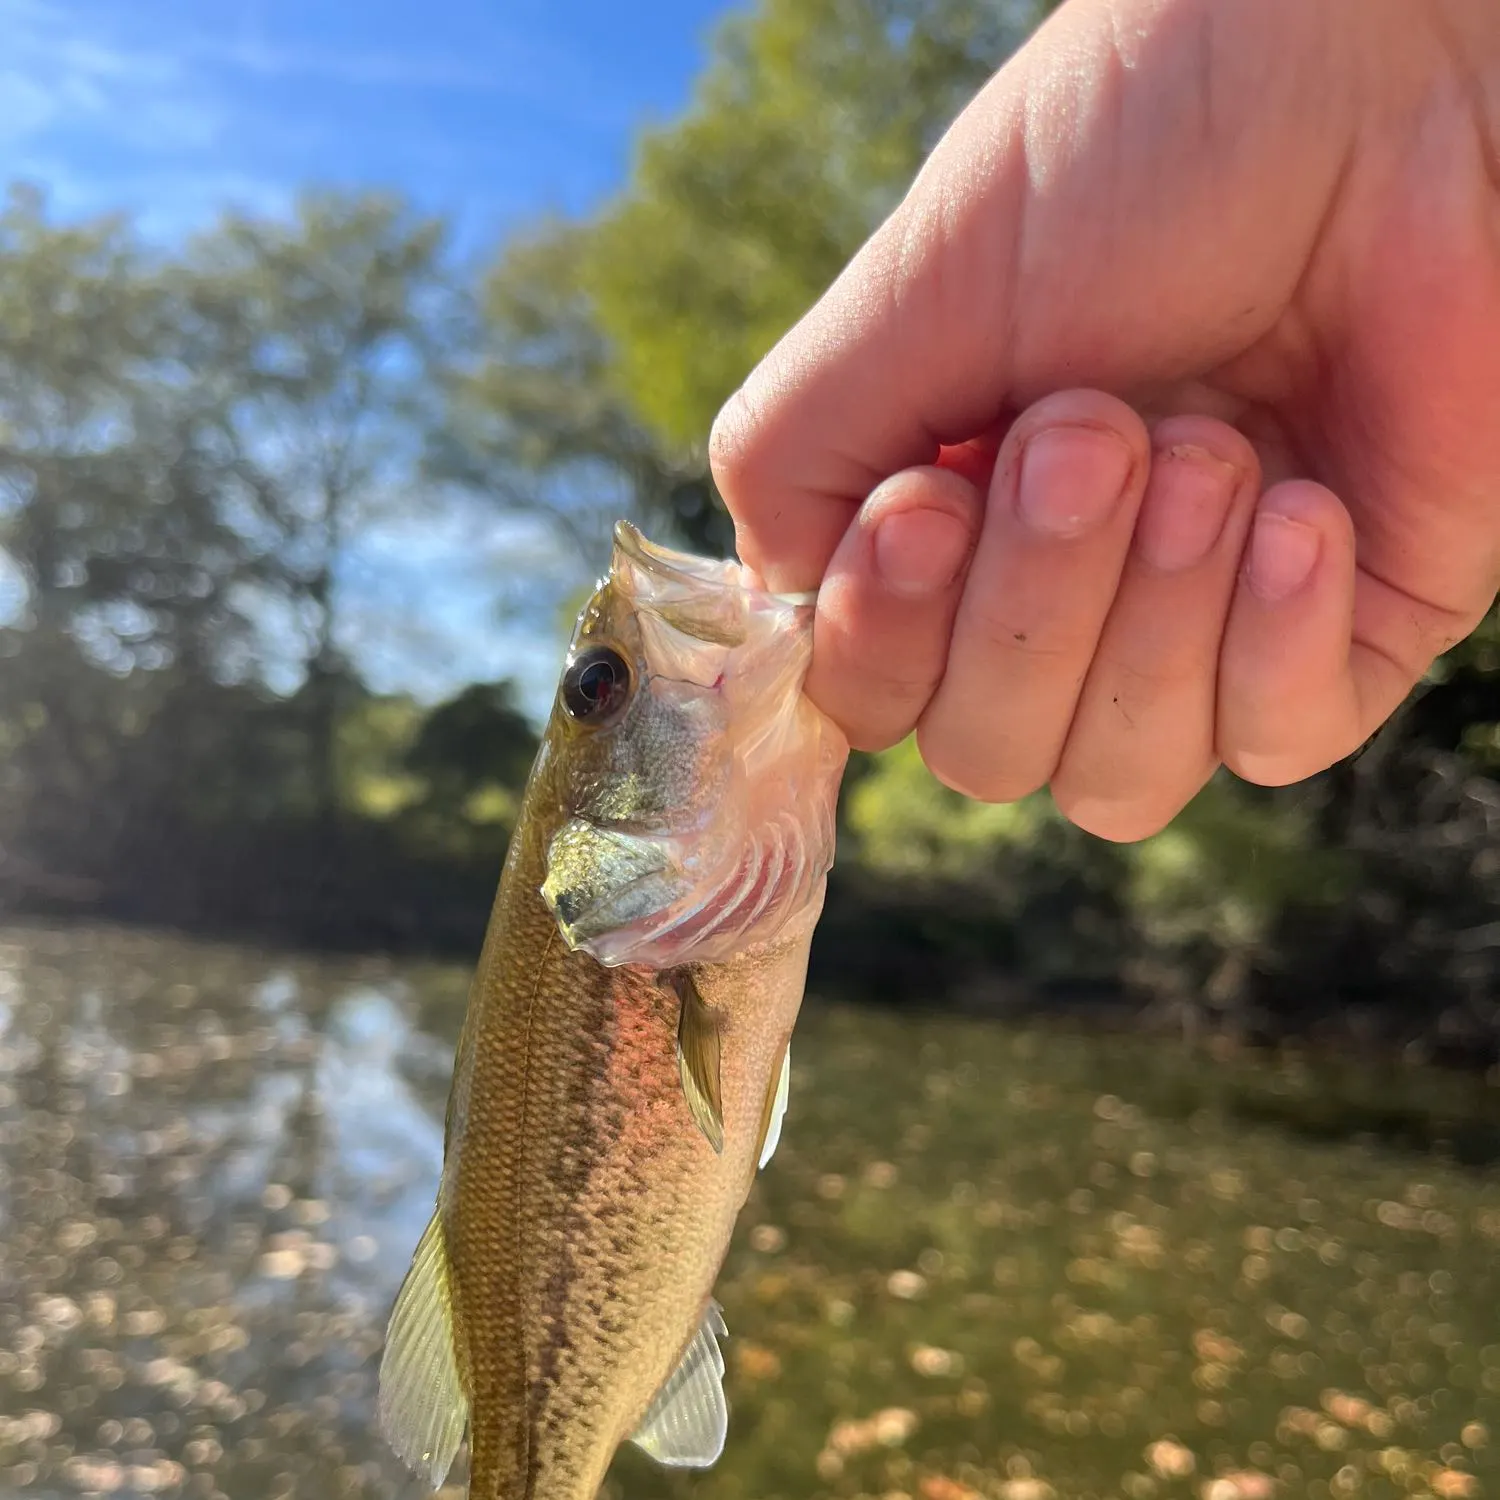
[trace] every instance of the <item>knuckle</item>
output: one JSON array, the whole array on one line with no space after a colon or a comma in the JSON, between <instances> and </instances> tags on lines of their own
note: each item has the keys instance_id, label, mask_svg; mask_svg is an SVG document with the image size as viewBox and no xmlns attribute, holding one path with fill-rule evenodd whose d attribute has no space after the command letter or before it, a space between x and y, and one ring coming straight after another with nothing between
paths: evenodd
<instances>
[{"instance_id":1,"label":"knuckle","mask_svg":"<svg viewBox=\"0 0 1500 1500\"><path fill-rule=\"evenodd\" d=\"M1039 664L1086 661L1093 650L1094 633L1060 629L1055 625L1019 616L1008 616L990 604L973 611L965 626L972 639L986 652L1019 658Z\"/></svg>"},{"instance_id":2,"label":"knuckle","mask_svg":"<svg viewBox=\"0 0 1500 1500\"><path fill-rule=\"evenodd\" d=\"M752 400L743 385L728 400L715 418L710 431L708 446L708 460L714 482L727 499L751 480L755 465L753 435L756 425Z\"/></svg>"}]
</instances>

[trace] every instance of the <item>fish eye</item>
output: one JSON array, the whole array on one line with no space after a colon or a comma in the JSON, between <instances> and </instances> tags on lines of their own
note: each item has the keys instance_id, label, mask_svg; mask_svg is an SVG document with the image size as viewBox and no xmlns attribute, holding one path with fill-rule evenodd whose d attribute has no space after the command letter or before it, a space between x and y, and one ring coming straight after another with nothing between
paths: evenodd
<instances>
[{"instance_id":1,"label":"fish eye","mask_svg":"<svg viewBox=\"0 0 1500 1500\"><path fill-rule=\"evenodd\" d=\"M597 727L609 721L624 707L631 690L631 670L619 651L607 646L594 646L581 651L568 662L563 676L561 694L564 708L575 721Z\"/></svg>"}]
</instances>

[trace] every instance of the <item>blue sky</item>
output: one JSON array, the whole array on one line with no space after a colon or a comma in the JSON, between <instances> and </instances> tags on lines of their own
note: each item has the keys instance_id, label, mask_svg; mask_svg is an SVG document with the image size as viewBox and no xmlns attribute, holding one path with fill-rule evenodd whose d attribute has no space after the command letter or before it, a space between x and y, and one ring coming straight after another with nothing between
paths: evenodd
<instances>
[{"instance_id":1,"label":"blue sky","mask_svg":"<svg viewBox=\"0 0 1500 1500\"><path fill-rule=\"evenodd\" d=\"M24 178L45 187L55 213L68 218L126 209L152 237L169 242L209 221L225 206L281 214L303 184L394 187L454 221L459 248L477 252L499 243L508 229L548 210L586 212L623 183L638 126L674 117L687 102L713 24L729 7L719 0L153 0L0 0L0 184ZM539 562L535 530L472 514L408 524L369 536L343 568L343 603L361 666L374 686L436 696L471 678L515 675L535 708L545 706L564 642L558 619L503 620L496 609L504 574ZM0 565L0 615L6 607L6 578Z\"/></svg>"},{"instance_id":2,"label":"blue sky","mask_svg":"<svg viewBox=\"0 0 1500 1500\"><path fill-rule=\"evenodd\" d=\"M397 185L423 204L453 214L466 241L488 240L511 223L547 208L586 210L622 180L635 126L679 112L702 60L707 31L727 7L719 0L340 0L0 0L0 177L28 177L48 185L58 210L70 214L130 207L155 231L169 235L200 223L226 202L267 212L282 208L302 182Z\"/></svg>"}]
</instances>

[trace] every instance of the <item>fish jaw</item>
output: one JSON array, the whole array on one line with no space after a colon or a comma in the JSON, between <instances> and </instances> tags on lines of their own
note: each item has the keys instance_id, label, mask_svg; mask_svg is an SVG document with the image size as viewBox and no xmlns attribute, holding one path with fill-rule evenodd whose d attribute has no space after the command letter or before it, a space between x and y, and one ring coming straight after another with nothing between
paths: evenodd
<instances>
[{"instance_id":1,"label":"fish jaw","mask_svg":"<svg viewBox=\"0 0 1500 1500\"><path fill-rule=\"evenodd\" d=\"M609 574L581 617L572 655L605 638L632 643L638 683L624 718L586 744L555 714L559 758L574 767L562 776L565 815L550 839L541 893L568 947L610 967L631 963L663 968L686 962L717 962L815 922L834 855L836 800L849 749L842 733L801 693L811 652L813 610L808 604L747 586L739 564L694 558L654 546L622 523Z\"/></svg>"},{"instance_id":2,"label":"fish jaw","mask_svg":"<svg viewBox=\"0 0 1500 1500\"><path fill-rule=\"evenodd\" d=\"M672 872L669 855L663 843L575 818L564 824L549 846L546 878L541 887L542 898L558 923L559 932L570 950L588 952L601 936L635 925L672 899Z\"/></svg>"},{"instance_id":3,"label":"fish jaw","mask_svg":"<svg viewBox=\"0 0 1500 1500\"><path fill-rule=\"evenodd\" d=\"M540 891L568 947L610 967L630 963L665 969L687 962L716 964L748 949L813 926L820 911L834 846L834 801L841 758L830 755L813 773L834 783L827 795L788 798L788 807L764 809L740 839L642 837L573 818L560 829L549 850L548 875Z\"/></svg>"}]
</instances>

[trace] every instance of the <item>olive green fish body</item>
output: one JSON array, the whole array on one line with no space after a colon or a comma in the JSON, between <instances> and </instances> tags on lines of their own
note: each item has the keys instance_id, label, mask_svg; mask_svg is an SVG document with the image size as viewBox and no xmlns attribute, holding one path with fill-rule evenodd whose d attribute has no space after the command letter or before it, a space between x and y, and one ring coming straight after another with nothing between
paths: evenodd
<instances>
[{"instance_id":1,"label":"olive green fish body","mask_svg":"<svg viewBox=\"0 0 1500 1500\"><path fill-rule=\"evenodd\" d=\"M629 965L610 969L566 948L535 889L541 882L534 845L514 866L494 916L494 935L479 969L455 1095L442 1215L450 1256L459 1356L474 1413L471 1495L477 1500L543 1495L552 1500L590 1500L617 1446L630 1436L704 1314L726 1245L753 1176L766 1090L775 1080L800 1004L810 931L694 974L702 999L720 1011L725 1151L717 1156L688 1111L676 1062L679 993L652 970ZM534 966L515 963L509 951L540 954Z\"/></svg>"},{"instance_id":2,"label":"olive green fish body","mask_svg":"<svg viewBox=\"0 0 1500 1500\"><path fill-rule=\"evenodd\" d=\"M755 1172L779 1128L788 1053L832 847L833 804L847 747L800 694L810 614L738 587L730 568L663 553L625 532L610 575L583 616L553 718L525 795L470 996L450 1097L439 1204L393 1312L381 1374L381 1421L396 1451L441 1484L467 1427L472 1500L592 1500L619 1444L632 1437L662 1463L703 1467L717 1458L727 1420L712 1287Z\"/></svg>"}]
</instances>

